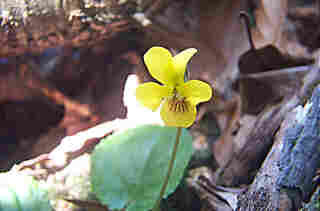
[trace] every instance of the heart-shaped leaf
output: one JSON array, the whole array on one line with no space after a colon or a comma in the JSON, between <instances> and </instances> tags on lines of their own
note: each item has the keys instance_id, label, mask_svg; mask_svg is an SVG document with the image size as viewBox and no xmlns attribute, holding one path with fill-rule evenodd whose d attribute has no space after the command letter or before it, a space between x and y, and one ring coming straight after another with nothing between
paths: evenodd
<instances>
[{"instance_id":1,"label":"heart-shaped leaf","mask_svg":"<svg viewBox=\"0 0 320 211\"><path fill-rule=\"evenodd\" d=\"M111 209L120 209L127 205L127 211L142 211L150 209L158 198L161 187L167 173L169 161L171 157L177 131L177 128L151 125L144 125L110 136L103 140L95 149L91 157L92 167L91 182L93 186L93 190L100 201ZM192 137L186 129L182 129L181 140L179 145L173 170L166 191L165 197L175 190L181 179L192 154Z\"/></svg>"}]
</instances>

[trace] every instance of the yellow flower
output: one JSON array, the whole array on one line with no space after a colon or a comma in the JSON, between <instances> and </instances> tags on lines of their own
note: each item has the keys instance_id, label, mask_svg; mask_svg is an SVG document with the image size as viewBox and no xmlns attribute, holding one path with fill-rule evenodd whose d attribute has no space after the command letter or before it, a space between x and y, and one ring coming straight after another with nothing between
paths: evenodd
<instances>
[{"instance_id":1,"label":"yellow flower","mask_svg":"<svg viewBox=\"0 0 320 211\"><path fill-rule=\"evenodd\" d=\"M187 63L197 51L196 49L192 48L187 49L172 57L171 53L166 49L161 47L153 47L145 53L144 58L145 63L152 77L159 81L163 85L153 82L149 82L139 85L136 90L136 98L140 103L154 111L161 105L160 115L165 124L169 126L180 127L190 127L196 119L196 105L202 102L208 101L212 95L212 89L207 83L197 80L190 80L185 82L184 77L186 70Z\"/></svg>"}]
</instances>

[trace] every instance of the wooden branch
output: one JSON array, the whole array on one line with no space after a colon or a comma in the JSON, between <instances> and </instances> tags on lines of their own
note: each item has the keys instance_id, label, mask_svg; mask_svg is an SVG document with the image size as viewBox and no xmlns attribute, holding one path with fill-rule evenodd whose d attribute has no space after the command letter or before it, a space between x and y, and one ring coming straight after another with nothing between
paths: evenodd
<instances>
[{"instance_id":1,"label":"wooden branch","mask_svg":"<svg viewBox=\"0 0 320 211\"><path fill-rule=\"evenodd\" d=\"M118 119L110 122L103 123L84 131L82 131L72 136L67 136L61 140L60 145L56 147L53 151L47 154L43 154L31 160L25 161L14 167L16 170L21 171L29 169L29 174L34 176L38 178L46 178L49 174L53 174L63 169L73 160L86 153L90 153L94 148L98 144L102 138L106 137L114 132L119 130L120 126L124 126L124 120L122 121ZM40 164L40 168L36 167Z\"/></svg>"},{"instance_id":2,"label":"wooden branch","mask_svg":"<svg viewBox=\"0 0 320 211\"><path fill-rule=\"evenodd\" d=\"M218 184L222 184L234 186L241 184L248 184L251 182L255 175L256 170L259 169L270 149L273 143L274 136L279 128L282 121L289 111L290 111L298 105L304 103L306 99L309 99L311 92L320 79L319 67L315 65L310 72L306 76L304 79L304 84L298 93L289 100L281 104L270 107L258 116L249 133L242 137L238 135L235 142L244 142L238 139L245 139L245 144L242 149L235 154L228 164L217 171L218 180Z\"/></svg>"},{"instance_id":3,"label":"wooden branch","mask_svg":"<svg viewBox=\"0 0 320 211\"><path fill-rule=\"evenodd\" d=\"M18 0L14 1L8 0L2 0L0 3L0 18L1 22L0 29L0 42L1 46L0 53L0 57L14 56L23 54L27 52L36 53L41 53L45 48L67 45L75 47L90 46L98 43L115 35L120 32L127 31L138 26L128 15L129 11L135 11L137 6L130 4L118 4L118 1L105 0L99 2L92 0L34 0L30 1Z\"/></svg>"},{"instance_id":4,"label":"wooden branch","mask_svg":"<svg viewBox=\"0 0 320 211\"><path fill-rule=\"evenodd\" d=\"M319 166L320 160L320 152L318 147L320 139L319 134L320 130L319 126L320 120L320 86L318 85L314 90L311 100L303 107L299 106L291 112L288 113L285 120L282 124L281 128L276 137L275 142L268 156L262 166L252 185L246 193L240 196L239 203L239 210L274 210L289 211L298 210L303 206L302 202L309 202L314 191L317 185L313 179Z\"/></svg>"}]
</instances>

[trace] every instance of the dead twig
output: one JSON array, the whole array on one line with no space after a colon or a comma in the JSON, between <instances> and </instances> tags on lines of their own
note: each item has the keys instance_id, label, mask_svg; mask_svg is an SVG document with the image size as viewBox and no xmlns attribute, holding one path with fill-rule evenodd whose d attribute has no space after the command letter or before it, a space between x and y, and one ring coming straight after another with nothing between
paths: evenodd
<instances>
[{"instance_id":1,"label":"dead twig","mask_svg":"<svg viewBox=\"0 0 320 211\"><path fill-rule=\"evenodd\" d=\"M102 139L110 135L115 131L119 130L125 120L114 120L114 121L101 124L89 129L85 131L80 132L72 136L67 136L62 140L60 145L51 152L47 154L43 154L31 160L25 161L18 165L13 168L18 171L24 171L28 170L28 174L29 174L38 178L46 178L48 174L52 174L63 169L73 160L82 155L86 153L90 153L94 148L100 141Z\"/></svg>"}]
</instances>

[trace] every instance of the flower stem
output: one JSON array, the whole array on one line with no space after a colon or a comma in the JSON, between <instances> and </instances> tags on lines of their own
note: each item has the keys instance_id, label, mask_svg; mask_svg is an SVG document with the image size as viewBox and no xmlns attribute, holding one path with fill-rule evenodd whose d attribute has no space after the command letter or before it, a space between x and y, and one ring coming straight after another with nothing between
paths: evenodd
<instances>
[{"instance_id":1,"label":"flower stem","mask_svg":"<svg viewBox=\"0 0 320 211\"><path fill-rule=\"evenodd\" d=\"M159 211L160 209L160 205L161 199L162 199L169 181L170 176L173 168L174 162L176 158L177 149L180 141L180 139L182 128L180 127L177 128L177 133L175 142L173 150L171 157L171 159L169 163L168 171L160 192L159 197L154 206L152 210L155 211Z\"/></svg>"}]
</instances>

